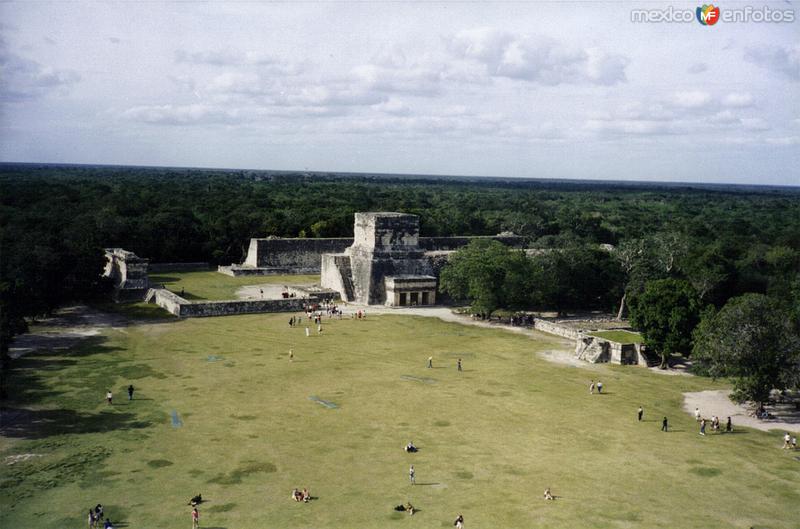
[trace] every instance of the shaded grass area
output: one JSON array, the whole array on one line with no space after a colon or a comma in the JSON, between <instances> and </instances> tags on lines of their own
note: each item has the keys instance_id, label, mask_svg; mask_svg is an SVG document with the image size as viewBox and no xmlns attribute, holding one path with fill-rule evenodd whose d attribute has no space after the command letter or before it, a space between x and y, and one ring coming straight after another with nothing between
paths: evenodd
<instances>
[{"instance_id":1,"label":"shaded grass area","mask_svg":"<svg viewBox=\"0 0 800 529\"><path fill-rule=\"evenodd\" d=\"M249 276L233 277L213 271L190 271L186 272L171 272L150 275L150 281L154 284L164 284L166 288L175 293L180 294L182 289L184 290L184 298L190 300L225 300L236 299L236 291L243 286L263 284L274 284L285 285L319 283L320 279L319 275L286 275L264 276Z\"/></svg>"},{"instance_id":2,"label":"shaded grass area","mask_svg":"<svg viewBox=\"0 0 800 529\"><path fill-rule=\"evenodd\" d=\"M134 326L86 339L79 347L20 358L12 380L12 400L3 412L3 436L0 440L0 527L51 529L81 526L87 508L102 502L112 520L133 527L179 527L189 520L188 498L202 492L202 527L369 528L412 523L425 527L448 527L461 511L470 527L723 528L749 526L794 529L800 516L800 463L780 447L780 435L748 430L740 434L698 436L695 420L682 410L682 392L723 387L721 383L693 377L667 377L640 368L604 365L575 368L541 361L535 352L558 346L543 336L536 340L499 330L462 326L433 319L383 315L363 320L325 320L326 332L306 338L302 328L289 328L283 315L251 315ZM288 499L293 487L308 487L315 500L302 505ZM410 500L420 511L412 517L395 515L391 507ZM601 377L609 395L588 395L588 380ZM8 466L6 456L37 453L35 457ZM660 418L668 415L673 432L660 433ZM127 402L124 390L131 382L137 388L133 402ZM554 502L539 500L546 486L559 498ZM414 455L401 450L410 439L421 449ZM409 486L407 471L413 462L418 486ZM645 422L635 421L638 404L645 406ZM116 394L113 406L103 401L106 388ZM173 409L181 416L182 428L170 424ZM322 407L312 396L336 403L337 408ZM464 357L464 372L456 371L456 357ZM224 357L226 362L208 362L209 354ZM426 369L427 356L433 356L435 369Z\"/></svg>"},{"instance_id":3,"label":"shaded grass area","mask_svg":"<svg viewBox=\"0 0 800 529\"><path fill-rule=\"evenodd\" d=\"M589 335L624 344L639 343L643 343L644 339L639 333L621 330L615 331L601 331L589 333Z\"/></svg>"},{"instance_id":4,"label":"shaded grass area","mask_svg":"<svg viewBox=\"0 0 800 529\"><path fill-rule=\"evenodd\" d=\"M99 310L110 313L121 315L134 320L166 320L175 319L176 316L157 305L143 302L135 303L110 303L94 304L93 307Z\"/></svg>"}]
</instances>

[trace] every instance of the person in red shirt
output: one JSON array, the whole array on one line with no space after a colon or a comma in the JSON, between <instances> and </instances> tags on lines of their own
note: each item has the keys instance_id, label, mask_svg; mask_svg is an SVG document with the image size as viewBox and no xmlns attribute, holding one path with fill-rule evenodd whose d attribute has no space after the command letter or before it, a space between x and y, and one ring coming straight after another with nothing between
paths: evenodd
<instances>
[{"instance_id":1,"label":"person in red shirt","mask_svg":"<svg viewBox=\"0 0 800 529\"><path fill-rule=\"evenodd\" d=\"M193 508L191 516L192 516L192 529L199 529L199 512L197 508Z\"/></svg>"}]
</instances>

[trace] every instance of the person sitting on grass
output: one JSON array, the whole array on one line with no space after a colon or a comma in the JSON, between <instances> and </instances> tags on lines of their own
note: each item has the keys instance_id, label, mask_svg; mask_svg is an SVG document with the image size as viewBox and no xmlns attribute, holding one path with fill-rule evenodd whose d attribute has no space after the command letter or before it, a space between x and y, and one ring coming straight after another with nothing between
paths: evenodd
<instances>
[{"instance_id":1,"label":"person sitting on grass","mask_svg":"<svg viewBox=\"0 0 800 529\"><path fill-rule=\"evenodd\" d=\"M310 493L309 493L307 488L304 488L301 494L303 502L308 503L310 500Z\"/></svg>"},{"instance_id":2,"label":"person sitting on grass","mask_svg":"<svg viewBox=\"0 0 800 529\"><path fill-rule=\"evenodd\" d=\"M544 499L547 500L553 500L555 499L553 495L552 495L549 487L547 487L544 492Z\"/></svg>"},{"instance_id":3,"label":"person sitting on grass","mask_svg":"<svg viewBox=\"0 0 800 529\"><path fill-rule=\"evenodd\" d=\"M408 513L409 515L413 516L414 512L415 514L415 509L411 503L409 502L407 502L406 506L405 504L405 509Z\"/></svg>"},{"instance_id":4,"label":"person sitting on grass","mask_svg":"<svg viewBox=\"0 0 800 529\"><path fill-rule=\"evenodd\" d=\"M297 488L294 488L292 492L292 493L291 497L294 501L299 502L302 500L301 493Z\"/></svg>"},{"instance_id":5,"label":"person sitting on grass","mask_svg":"<svg viewBox=\"0 0 800 529\"><path fill-rule=\"evenodd\" d=\"M201 494L199 494L191 498L190 502L188 504L194 507L194 506L198 505L202 502L202 498Z\"/></svg>"},{"instance_id":6,"label":"person sitting on grass","mask_svg":"<svg viewBox=\"0 0 800 529\"><path fill-rule=\"evenodd\" d=\"M418 451L417 447L413 444L413 441L409 441L407 445L404 448L405 451L410 453L414 453Z\"/></svg>"}]
</instances>

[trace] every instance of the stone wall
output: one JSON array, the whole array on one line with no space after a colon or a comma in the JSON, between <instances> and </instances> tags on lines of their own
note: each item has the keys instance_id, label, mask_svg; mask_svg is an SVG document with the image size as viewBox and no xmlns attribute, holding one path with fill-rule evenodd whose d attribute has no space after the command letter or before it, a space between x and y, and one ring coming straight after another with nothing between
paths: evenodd
<instances>
[{"instance_id":1,"label":"stone wall","mask_svg":"<svg viewBox=\"0 0 800 529\"><path fill-rule=\"evenodd\" d=\"M534 329L547 333L571 339L578 339L583 335L578 331L567 326L559 325L558 323L538 318L534 318Z\"/></svg>"},{"instance_id":2,"label":"stone wall","mask_svg":"<svg viewBox=\"0 0 800 529\"><path fill-rule=\"evenodd\" d=\"M251 238L247 255L243 263L219 267L218 271L231 276L245 275L259 275L317 273L321 272L321 259L323 254L337 254L342 253L356 242L356 238L323 238L319 239L297 238L271 238ZM446 237L418 237L418 226L413 236L422 251L454 251L468 244L473 239L489 239L496 240L514 248L524 248L525 238L513 235ZM391 232L378 227L377 243L379 247L390 241L381 241L380 237L392 237ZM370 243L376 242L373 235L362 233L362 237L372 237ZM363 239L361 246L368 240ZM358 215L375 215L367 213ZM403 242L407 245L410 239ZM393 241L395 245L401 241Z\"/></svg>"},{"instance_id":3,"label":"stone wall","mask_svg":"<svg viewBox=\"0 0 800 529\"><path fill-rule=\"evenodd\" d=\"M330 238L310 239L292 238L288 239L280 238L268 238L266 239L251 239L249 250L244 265L256 268L281 268L293 270L293 273L316 273L320 272L321 256L327 253L341 253L354 242L352 238Z\"/></svg>"},{"instance_id":4,"label":"stone wall","mask_svg":"<svg viewBox=\"0 0 800 529\"><path fill-rule=\"evenodd\" d=\"M283 312L302 312L308 303L317 303L316 299L293 298L273 300L238 300L216 301L189 301L168 290L159 288L149 290L147 300L156 304L176 316L183 317L207 317L246 314Z\"/></svg>"}]
</instances>

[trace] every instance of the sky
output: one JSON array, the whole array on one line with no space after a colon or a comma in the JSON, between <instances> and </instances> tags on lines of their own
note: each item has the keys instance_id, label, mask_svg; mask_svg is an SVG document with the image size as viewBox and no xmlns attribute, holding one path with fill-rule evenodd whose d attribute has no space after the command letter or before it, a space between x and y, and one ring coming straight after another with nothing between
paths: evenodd
<instances>
[{"instance_id":1,"label":"sky","mask_svg":"<svg viewBox=\"0 0 800 529\"><path fill-rule=\"evenodd\" d=\"M748 8L794 12L795 22L725 22L704 26L695 17L687 22L633 22L631 9L693 11L700 4L676 2L213 2L0 2L0 161L210 167L291 170L800 185L800 3L782 2L727 2L716 5L722 12Z\"/></svg>"}]
</instances>

